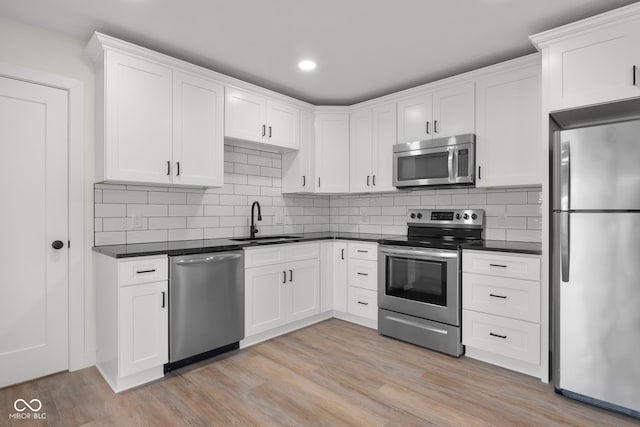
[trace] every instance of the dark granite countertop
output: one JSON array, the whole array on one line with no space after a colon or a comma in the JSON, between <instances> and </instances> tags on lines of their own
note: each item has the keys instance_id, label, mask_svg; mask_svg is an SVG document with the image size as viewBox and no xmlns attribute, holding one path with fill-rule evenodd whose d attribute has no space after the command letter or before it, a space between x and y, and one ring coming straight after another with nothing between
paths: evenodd
<instances>
[{"instance_id":1,"label":"dark granite countertop","mask_svg":"<svg viewBox=\"0 0 640 427\"><path fill-rule=\"evenodd\" d=\"M516 253L540 255L542 254L542 248L541 243L529 242L506 241L492 240L485 240L483 241L478 241L462 245L462 249L482 250L489 251L495 251Z\"/></svg>"},{"instance_id":2,"label":"dark granite countertop","mask_svg":"<svg viewBox=\"0 0 640 427\"><path fill-rule=\"evenodd\" d=\"M172 256L225 251L268 245L324 240L352 240L370 242L376 242L384 238L389 238L390 235L359 233L327 232L315 232L313 233L290 233L297 238L284 240L248 242L236 241L229 239L212 239L132 244L97 246L93 247L93 251L115 258L122 258L166 254Z\"/></svg>"}]
</instances>

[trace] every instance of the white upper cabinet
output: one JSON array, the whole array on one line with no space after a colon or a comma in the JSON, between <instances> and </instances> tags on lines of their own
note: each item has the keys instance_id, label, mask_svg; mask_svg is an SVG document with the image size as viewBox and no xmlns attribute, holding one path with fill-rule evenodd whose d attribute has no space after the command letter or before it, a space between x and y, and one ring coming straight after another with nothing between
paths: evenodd
<instances>
[{"instance_id":1,"label":"white upper cabinet","mask_svg":"<svg viewBox=\"0 0 640 427\"><path fill-rule=\"evenodd\" d=\"M300 115L300 127L299 150L285 153L282 156L282 193L311 193L315 191L315 174L314 170L315 148L315 129L314 125L315 117L313 113L305 110L301 110Z\"/></svg>"},{"instance_id":2,"label":"white upper cabinet","mask_svg":"<svg viewBox=\"0 0 640 427\"><path fill-rule=\"evenodd\" d=\"M626 99L640 96L640 4L634 4L536 35L530 37L533 42L542 52L548 80L548 91L549 111L556 111Z\"/></svg>"},{"instance_id":3,"label":"white upper cabinet","mask_svg":"<svg viewBox=\"0 0 640 427\"><path fill-rule=\"evenodd\" d=\"M318 112L315 116L315 127L316 193L349 193L349 113Z\"/></svg>"},{"instance_id":4,"label":"white upper cabinet","mask_svg":"<svg viewBox=\"0 0 640 427\"><path fill-rule=\"evenodd\" d=\"M474 95L474 83L467 83L413 96L398 101L397 108L397 142L401 143L456 135L475 132Z\"/></svg>"},{"instance_id":5,"label":"white upper cabinet","mask_svg":"<svg viewBox=\"0 0 640 427\"><path fill-rule=\"evenodd\" d=\"M284 151L295 150L299 148L299 141L300 111L297 107L285 103L273 101L250 92L227 86L225 93L225 136L240 143L244 142L254 148L274 151Z\"/></svg>"},{"instance_id":6,"label":"white upper cabinet","mask_svg":"<svg viewBox=\"0 0 640 427\"><path fill-rule=\"evenodd\" d=\"M409 97L398 102L397 105L397 129L398 133L397 138L398 143L428 139L432 138L433 128L432 120L433 112L433 94L427 93Z\"/></svg>"},{"instance_id":7,"label":"white upper cabinet","mask_svg":"<svg viewBox=\"0 0 640 427\"><path fill-rule=\"evenodd\" d=\"M544 154L540 143L541 139L541 69L539 55L535 55L525 61L517 60L514 67L478 80L476 84L477 90L477 101L476 105L477 123L476 158L477 166L476 187L541 185L542 181L541 171Z\"/></svg>"},{"instance_id":8,"label":"white upper cabinet","mask_svg":"<svg viewBox=\"0 0 640 427\"><path fill-rule=\"evenodd\" d=\"M96 105L97 116L96 181L213 187L223 185L223 86L209 77L209 71L101 34L95 33L87 48L96 65Z\"/></svg>"},{"instance_id":9,"label":"white upper cabinet","mask_svg":"<svg viewBox=\"0 0 640 427\"><path fill-rule=\"evenodd\" d=\"M361 109L351 113L350 122L350 191L358 193L365 192L372 192L391 191L395 190L392 184L392 162L393 146L396 142L396 103L388 103L370 108Z\"/></svg>"},{"instance_id":10,"label":"white upper cabinet","mask_svg":"<svg viewBox=\"0 0 640 427\"><path fill-rule=\"evenodd\" d=\"M104 60L104 84L97 88L104 97L104 117L97 117L104 130L103 135L98 135L98 139L103 138L103 152L98 154L101 161L96 166L98 171L103 170L105 174L97 179L104 181L123 181L171 184L172 136L172 69L142 59L112 51L107 51Z\"/></svg>"},{"instance_id":11,"label":"white upper cabinet","mask_svg":"<svg viewBox=\"0 0 640 427\"><path fill-rule=\"evenodd\" d=\"M224 185L223 175L224 165L223 153L224 149L223 120L224 113L223 86L215 82L175 71L173 77L174 91L173 151L174 171L173 182L177 184L219 187Z\"/></svg>"}]
</instances>

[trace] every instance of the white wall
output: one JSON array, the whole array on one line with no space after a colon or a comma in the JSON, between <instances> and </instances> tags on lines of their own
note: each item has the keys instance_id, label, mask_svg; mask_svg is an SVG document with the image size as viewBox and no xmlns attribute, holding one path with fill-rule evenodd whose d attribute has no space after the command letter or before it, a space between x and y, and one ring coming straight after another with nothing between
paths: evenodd
<instances>
[{"instance_id":1,"label":"white wall","mask_svg":"<svg viewBox=\"0 0 640 427\"><path fill-rule=\"evenodd\" d=\"M84 215L85 229L84 233L85 263L85 360L92 364L95 357L95 291L92 266L93 224L94 139L94 106L95 102L94 87L95 74L91 63L84 51L86 41L73 38L4 18L0 16L0 61L82 81L84 86L84 165L85 171L84 196L85 200Z\"/></svg>"}]
</instances>

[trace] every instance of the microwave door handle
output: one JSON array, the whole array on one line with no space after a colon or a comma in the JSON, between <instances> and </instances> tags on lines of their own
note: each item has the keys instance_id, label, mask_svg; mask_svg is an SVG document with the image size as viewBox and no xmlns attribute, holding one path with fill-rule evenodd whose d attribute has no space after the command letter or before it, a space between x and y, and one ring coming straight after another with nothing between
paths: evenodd
<instances>
[{"instance_id":1,"label":"microwave door handle","mask_svg":"<svg viewBox=\"0 0 640 427\"><path fill-rule=\"evenodd\" d=\"M455 150L452 146L447 148L448 152L448 166L449 182L455 183L454 170L454 154Z\"/></svg>"}]
</instances>

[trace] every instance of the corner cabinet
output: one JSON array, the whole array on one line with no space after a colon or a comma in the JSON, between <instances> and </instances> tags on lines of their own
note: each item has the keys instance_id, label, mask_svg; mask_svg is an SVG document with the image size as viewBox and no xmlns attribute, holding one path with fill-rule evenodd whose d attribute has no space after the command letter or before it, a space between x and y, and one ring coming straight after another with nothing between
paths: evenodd
<instances>
[{"instance_id":1,"label":"corner cabinet","mask_svg":"<svg viewBox=\"0 0 640 427\"><path fill-rule=\"evenodd\" d=\"M117 259L95 253L96 298L98 302L96 313L96 366L107 382L116 393L148 382L164 376L164 366L168 361L168 259L166 255Z\"/></svg>"},{"instance_id":2,"label":"corner cabinet","mask_svg":"<svg viewBox=\"0 0 640 427\"><path fill-rule=\"evenodd\" d=\"M397 108L397 142L400 143L444 137L475 132L474 89L473 82L443 88L433 91L407 97L398 101Z\"/></svg>"},{"instance_id":3,"label":"corner cabinet","mask_svg":"<svg viewBox=\"0 0 640 427\"><path fill-rule=\"evenodd\" d=\"M299 149L299 136L300 110L295 106L268 99L260 95L228 86L225 95L225 137L230 139L237 145L246 145L253 148L271 151L287 151Z\"/></svg>"},{"instance_id":4,"label":"corner cabinet","mask_svg":"<svg viewBox=\"0 0 640 427\"><path fill-rule=\"evenodd\" d=\"M96 181L101 182L113 182L212 187L223 187L223 147L224 87L207 76L207 70L95 32L87 48L96 66L96 112L97 145L96 152Z\"/></svg>"},{"instance_id":5,"label":"corner cabinet","mask_svg":"<svg viewBox=\"0 0 640 427\"><path fill-rule=\"evenodd\" d=\"M541 171L544 154L541 143L541 74L540 55L534 54L524 60L520 59L502 65L503 69L476 81L476 113L477 117L476 148L476 188L489 187L541 185L542 181Z\"/></svg>"},{"instance_id":6,"label":"corner cabinet","mask_svg":"<svg viewBox=\"0 0 640 427\"><path fill-rule=\"evenodd\" d=\"M356 110L350 114L350 192L355 193L394 191L392 172L392 148L396 141L396 103L388 103L382 105Z\"/></svg>"},{"instance_id":7,"label":"corner cabinet","mask_svg":"<svg viewBox=\"0 0 640 427\"><path fill-rule=\"evenodd\" d=\"M349 114L345 112L315 112L315 147L316 193L349 193L350 144L349 136Z\"/></svg>"}]
</instances>

